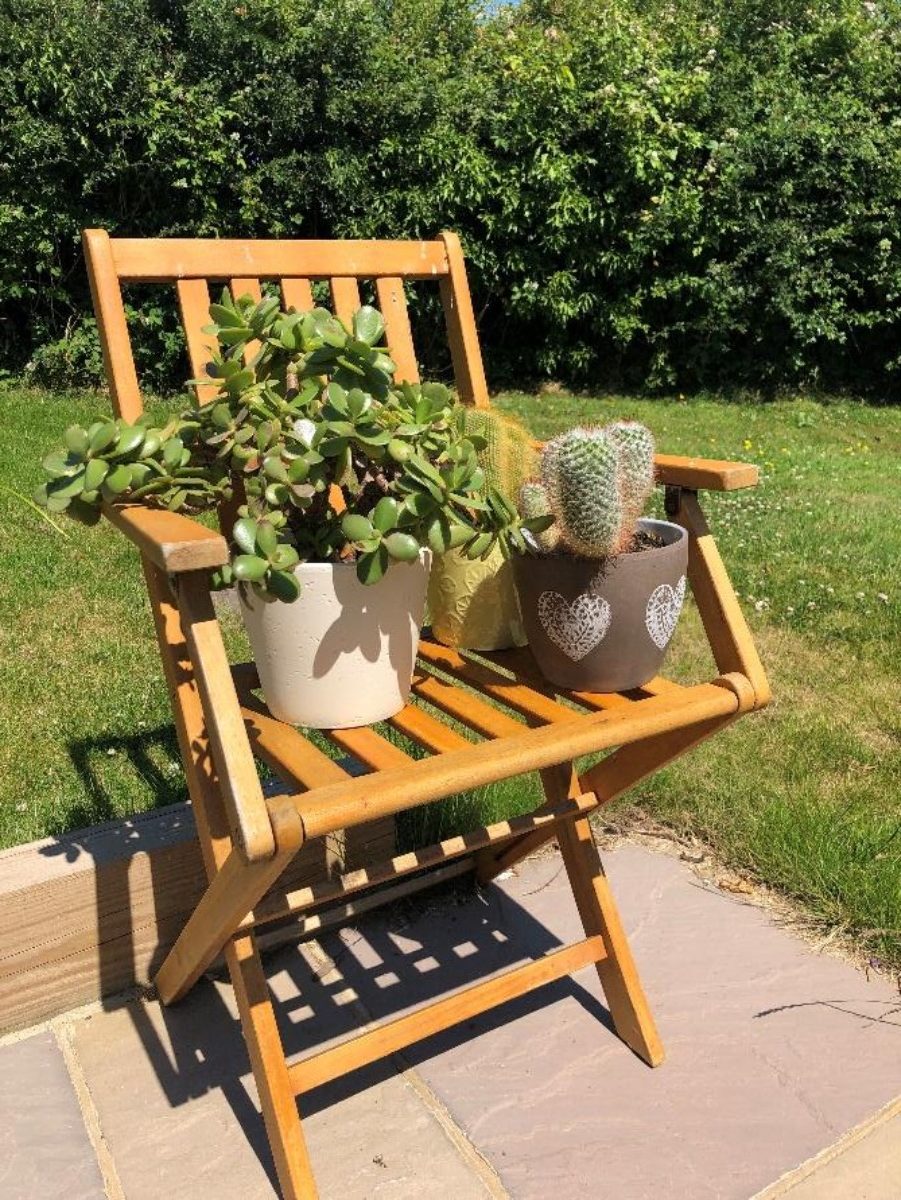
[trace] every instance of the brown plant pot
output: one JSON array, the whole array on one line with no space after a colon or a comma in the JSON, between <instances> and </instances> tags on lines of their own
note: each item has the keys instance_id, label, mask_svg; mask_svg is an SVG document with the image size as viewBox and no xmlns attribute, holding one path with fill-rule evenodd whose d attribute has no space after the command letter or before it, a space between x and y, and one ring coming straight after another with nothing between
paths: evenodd
<instances>
[{"instance_id":1,"label":"brown plant pot","mask_svg":"<svg viewBox=\"0 0 901 1200\"><path fill-rule=\"evenodd\" d=\"M548 681L567 690L617 692L639 687L658 674L680 613L686 588L687 538L684 528L668 522L646 519L639 522L639 527L662 538L666 544L600 561L565 555L528 555L514 559L515 579L526 633L535 661Z\"/></svg>"}]
</instances>

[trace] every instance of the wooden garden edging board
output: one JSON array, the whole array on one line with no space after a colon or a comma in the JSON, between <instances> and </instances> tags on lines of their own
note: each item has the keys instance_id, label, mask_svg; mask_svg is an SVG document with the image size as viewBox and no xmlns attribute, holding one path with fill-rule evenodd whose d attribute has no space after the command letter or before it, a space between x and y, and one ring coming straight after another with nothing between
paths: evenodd
<instances>
[{"instance_id":1,"label":"wooden garden edging board","mask_svg":"<svg viewBox=\"0 0 901 1200\"><path fill-rule=\"evenodd\" d=\"M148 983L198 902L206 883L190 805L181 804L0 852L0 1034L31 1025L78 1006ZM345 853L348 869L383 859L394 852L393 819L384 819L348 833ZM303 848L279 886L300 886L329 877L333 863L324 859L323 842L313 842Z\"/></svg>"}]
</instances>

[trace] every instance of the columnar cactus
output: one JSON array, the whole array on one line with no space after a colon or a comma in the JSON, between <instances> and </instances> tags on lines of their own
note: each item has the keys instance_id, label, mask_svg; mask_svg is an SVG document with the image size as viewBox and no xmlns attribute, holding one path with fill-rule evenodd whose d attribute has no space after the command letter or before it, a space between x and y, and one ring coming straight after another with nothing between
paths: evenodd
<instances>
[{"instance_id":1,"label":"columnar cactus","mask_svg":"<svg viewBox=\"0 0 901 1200\"><path fill-rule=\"evenodd\" d=\"M653 437L647 427L637 422L614 422L606 427L606 433L618 448L618 475L622 521L619 551L627 549L654 485L654 446Z\"/></svg>"},{"instance_id":2,"label":"columnar cactus","mask_svg":"<svg viewBox=\"0 0 901 1200\"><path fill-rule=\"evenodd\" d=\"M515 497L523 483L535 473L538 457L532 438L528 431L512 418L496 409L459 406L454 415L458 433L476 444L479 463L485 473L488 486L507 496Z\"/></svg>"},{"instance_id":3,"label":"columnar cactus","mask_svg":"<svg viewBox=\"0 0 901 1200\"><path fill-rule=\"evenodd\" d=\"M588 558L604 558L625 551L634 537L636 523L644 508L653 485L653 438L645 427L633 422L619 422L604 428L575 428L548 442L542 456L541 473L546 502L556 524L544 534L539 544L544 551L554 548L554 536L573 553ZM541 495L530 484L519 493L524 513L541 505Z\"/></svg>"}]
</instances>

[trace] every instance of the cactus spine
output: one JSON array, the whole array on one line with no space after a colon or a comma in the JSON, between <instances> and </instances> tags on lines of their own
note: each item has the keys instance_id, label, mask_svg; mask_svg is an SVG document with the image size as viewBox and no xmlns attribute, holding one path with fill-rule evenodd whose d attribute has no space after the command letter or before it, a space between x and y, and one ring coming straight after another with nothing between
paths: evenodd
<instances>
[{"instance_id":1,"label":"cactus spine","mask_svg":"<svg viewBox=\"0 0 901 1200\"><path fill-rule=\"evenodd\" d=\"M636 523L644 508L653 485L653 439L647 428L635 422L618 422L604 428L575 428L548 442L541 457L541 484L527 486L519 492L524 515L537 515L543 489L547 509L555 516L555 525L540 537L539 544L546 552L559 542L573 553L586 558L604 558L627 550L634 536Z\"/></svg>"}]
</instances>

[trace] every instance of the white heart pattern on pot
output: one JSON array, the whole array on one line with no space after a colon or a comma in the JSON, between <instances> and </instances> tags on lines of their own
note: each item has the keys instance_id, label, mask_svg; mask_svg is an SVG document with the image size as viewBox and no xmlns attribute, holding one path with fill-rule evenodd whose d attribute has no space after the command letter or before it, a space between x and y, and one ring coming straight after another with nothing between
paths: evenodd
<instances>
[{"instance_id":1,"label":"white heart pattern on pot","mask_svg":"<svg viewBox=\"0 0 901 1200\"><path fill-rule=\"evenodd\" d=\"M656 587L649 598L646 610L646 625L651 638L661 651L667 646L672 636L682 608L686 587L686 580L683 574L674 589L670 584L662 584Z\"/></svg>"},{"instance_id":2,"label":"white heart pattern on pot","mask_svg":"<svg viewBox=\"0 0 901 1200\"><path fill-rule=\"evenodd\" d=\"M539 619L548 637L572 660L578 661L585 657L605 636L611 622L611 611L609 603L602 597L587 593L578 596L572 603L568 603L564 596L555 591L545 591L540 595L537 606Z\"/></svg>"}]
</instances>

